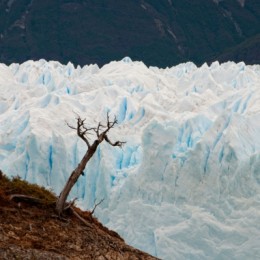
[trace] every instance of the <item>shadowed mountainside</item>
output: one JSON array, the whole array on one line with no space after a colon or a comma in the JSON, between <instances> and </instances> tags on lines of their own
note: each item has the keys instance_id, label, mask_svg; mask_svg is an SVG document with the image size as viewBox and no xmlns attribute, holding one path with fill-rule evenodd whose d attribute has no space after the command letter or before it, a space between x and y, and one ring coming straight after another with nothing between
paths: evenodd
<instances>
[{"instance_id":1,"label":"shadowed mountainside","mask_svg":"<svg viewBox=\"0 0 260 260\"><path fill-rule=\"evenodd\" d=\"M153 65L165 67L190 60L198 64L218 59L222 61L232 60L237 62L243 60L250 64L260 62L259 40L260 26L260 0L248 0L244 1L230 0L219 1L215 0L127 0L123 1L107 0L96 1L88 0L63 0L55 1L47 0L43 1L37 0L1 0L0 5L0 61L8 64L14 62L22 62L29 59L38 59L57 60L63 63L71 62L82 65L93 63L102 65L112 60L122 59L126 55L135 60L142 60L148 65Z\"/></svg>"}]
</instances>

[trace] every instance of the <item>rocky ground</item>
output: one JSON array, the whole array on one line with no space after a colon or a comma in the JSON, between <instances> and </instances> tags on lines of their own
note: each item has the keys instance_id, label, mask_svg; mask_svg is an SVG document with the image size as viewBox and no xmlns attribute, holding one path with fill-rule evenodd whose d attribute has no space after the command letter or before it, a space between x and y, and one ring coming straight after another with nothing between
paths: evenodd
<instances>
[{"instance_id":1,"label":"rocky ground","mask_svg":"<svg viewBox=\"0 0 260 260\"><path fill-rule=\"evenodd\" d=\"M149 255L125 244L124 240L115 232L106 228L93 217L90 212L83 212L76 208L73 210L84 219L85 223L73 214L72 211L67 212L62 220L57 217L52 203L49 203L49 199L54 195L47 193L48 199L44 200L44 196L45 190L29 184L23 182L19 179L9 181L4 175L0 174L0 259L62 259L146 259L157 259ZM12 194L16 193L28 195L33 192L33 196L40 198L43 203L39 203L27 202L15 199L11 199ZM34 193L34 187L39 190Z\"/></svg>"}]
</instances>

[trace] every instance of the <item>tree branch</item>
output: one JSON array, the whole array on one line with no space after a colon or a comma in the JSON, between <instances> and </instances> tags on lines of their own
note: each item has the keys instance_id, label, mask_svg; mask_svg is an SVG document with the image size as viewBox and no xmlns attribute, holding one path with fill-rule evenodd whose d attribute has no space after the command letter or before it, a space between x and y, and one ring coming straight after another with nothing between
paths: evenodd
<instances>
[{"instance_id":1,"label":"tree branch","mask_svg":"<svg viewBox=\"0 0 260 260\"><path fill-rule=\"evenodd\" d=\"M116 116L115 116L113 121L110 121L109 114L107 111L107 129L102 133L106 134L109 130L115 126L115 124L119 124L118 123Z\"/></svg>"},{"instance_id":2,"label":"tree branch","mask_svg":"<svg viewBox=\"0 0 260 260\"><path fill-rule=\"evenodd\" d=\"M77 127L71 126L71 125L67 123L68 127L70 127L72 129L77 130L77 134L87 145L89 149L90 145L90 144L86 136L87 133L88 135L88 131L94 130L92 129L94 128L89 128L89 129L85 127L84 123L86 119L84 119L82 120L79 116L77 119Z\"/></svg>"},{"instance_id":3,"label":"tree branch","mask_svg":"<svg viewBox=\"0 0 260 260\"><path fill-rule=\"evenodd\" d=\"M100 130L101 128L105 128L106 127L99 122L98 127L93 131L95 131L98 138L100 137Z\"/></svg>"},{"instance_id":4,"label":"tree branch","mask_svg":"<svg viewBox=\"0 0 260 260\"><path fill-rule=\"evenodd\" d=\"M95 201L94 204L95 202L94 208L93 209L90 213L92 216L94 214L96 207L100 205L104 200L104 198L101 200L97 203L96 202L95 204L96 200Z\"/></svg>"},{"instance_id":5,"label":"tree branch","mask_svg":"<svg viewBox=\"0 0 260 260\"><path fill-rule=\"evenodd\" d=\"M106 134L104 137L104 138L106 142L107 142L112 146L117 146L121 148L122 148L122 146L127 142L117 141L113 143L111 142L107 136Z\"/></svg>"},{"instance_id":6,"label":"tree branch","mask_svg":"<svg viewBox=\"0 0 260 260\"><path fill-rule=\"evenodd\" d=\"M107 113L107 119L106 126L105 126L99 122L97 127L96 128L94 127L89 128L85 126L85 123L86 119L81 119L78 115L77 120L77 127L75 127L67 123L68 127L70 127L72 129L77 130L77 134L87 145L89 149L91 146L87 137L85 136L88 134L92 134L91 131L93 131L96 133L99 143L100 143L105 139L110 145L115 146L122 147L123 144L125 144L125 142L118 141L113 143L114 142L111 142L107 136L107 134L112 127L113 129L115 125L118 124L118 120L117 120L116 116L115 116L113 121L110 121L109 113ZM102 133L101 130L103 127L104 131Z\"/></svg>"},{"instance_id":7,"label":"tree branch","mask_svg":"<svg viewBox=\"0 0 260 260\"><path fill-rule=\"evenodd\" d=\"M42 204L43 202L44 201L35 197L21 194L14 194L10 196L10 200L13 200L17 202L30 202L36 204Z\"/></svg>"}]
</instances>

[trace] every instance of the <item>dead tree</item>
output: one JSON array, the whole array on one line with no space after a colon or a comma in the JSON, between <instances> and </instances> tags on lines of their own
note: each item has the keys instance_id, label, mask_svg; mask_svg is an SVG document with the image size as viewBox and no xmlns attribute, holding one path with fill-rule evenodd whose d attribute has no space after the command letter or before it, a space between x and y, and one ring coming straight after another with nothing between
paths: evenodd
<instances>
[{"instance_id":1,"label":"dead tree","mask_svg":"<svg viewBox=\"0 0 260 260\"><path fill-rule=\"evenodd\" d=\"M96 151L99 144L105 140L108 143L113 146L121 147L126 142L117 141L113 143L110 140L107 135L110 130L118 123L116 117L115 117L113 121L110 121L109 114L107 114L107 120L106 124L99 123L97 127L88 128L85 124L85 119L82 120L79 116L77 119L77 125L78 126L74 127L68 124L69 127L77 131L77 135L85 142L87 146L87 150L84 156L81 161L78 165L72 172L68 180L60 194L57 200L56 205L56 211L60 217L65 207L66 201L69 194L72 188L82 174L88 162ZM96 140L91 144L87 135L93 133L96 135Z\"/></svg>"}]
</instances>

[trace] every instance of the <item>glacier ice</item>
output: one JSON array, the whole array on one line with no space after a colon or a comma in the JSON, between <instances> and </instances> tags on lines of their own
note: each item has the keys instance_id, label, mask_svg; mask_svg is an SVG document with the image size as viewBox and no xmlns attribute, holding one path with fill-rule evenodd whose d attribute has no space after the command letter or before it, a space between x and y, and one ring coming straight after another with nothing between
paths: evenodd
<instances>
[{"instance_id":1,"label":"glacier ice","mask_svg":"<svg viewBox=\"0 0 260 260\"><path fill-rule=\"evenodd\" d=\"M111 131L110 139L128 141L123 149L112 147L105 143L100 146L69 196L79 198L78 205L85 209L92 209L95 200L106 199L97 209L95 214L103 223L120 233L128 243L163 259L256 259L260 257L260 65L247 66L243 63L228 62L223 64L216 62L196 67L192 62L165 69L145 66L142 62L136 62L127 57L121 61L110 63L100 68L96 65L89 65L75 68L71 63L64 65L54 61L28 61L22 64L0 65L0 168L11 176L18 175L31 182L41 184L59 193L72 170L76 166L86 150L85 144L78 138L73 130L67 127L67 122L73 124L77 115L85 117L91 126L105 119L107 111L118 117L119 126Z\"/></svg>"}]
</instances>

